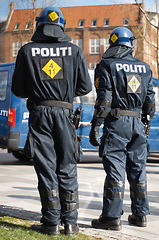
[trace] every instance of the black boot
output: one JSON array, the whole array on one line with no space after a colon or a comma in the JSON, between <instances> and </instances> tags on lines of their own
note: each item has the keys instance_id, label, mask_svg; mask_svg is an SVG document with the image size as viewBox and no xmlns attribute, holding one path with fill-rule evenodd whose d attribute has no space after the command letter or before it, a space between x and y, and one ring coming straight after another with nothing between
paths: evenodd
<instances>
[{"instance_id":1,"label":"black boot","mask_svg":"<svg viewBox=\"0 0 159 240\"><path fill-rule=\"evenodd\" d=\"M137 216L133 214L131 215L129 215L128 218L129 223L132 224L136 225L140 227L146 227L147 225L147 220L146 216Z\"/></svg>"},{"instance_id":2,"label":"black boot","mask_svg":"<svg viewBox=\"0 0 159 240\"><path fill-rule=\"evenodd\" d=\"M71 236L79 233L79 228L78 224L65 224L64 227L64 234L67 235Z\"/></svg>"},{"instance_id":3,"label":"black boot","mask_svg":"<svg viewBox=\"0 0 159 240\"><path fill-rule=\"evenodd\" d=\"M39 232L44 234L53 235L59 235L60 233L59 229L59 225L57 225L47 226L43 224L41 225L33 225L31 226L31 230Z\"/></svg>"},{"instance_id":4,"label":"black boot","mask_svg":"<svg viewBox=\"0 0 159 240\"><path fill-rule=\"evenodd\" d=\"M116 230L120 230L121 228L121 222L120 218L117 218L105 217L101 215L99 218L100 219L93 219L92 222L92 226L93 228L104 229Z\"/></svg>"}]
</instances>

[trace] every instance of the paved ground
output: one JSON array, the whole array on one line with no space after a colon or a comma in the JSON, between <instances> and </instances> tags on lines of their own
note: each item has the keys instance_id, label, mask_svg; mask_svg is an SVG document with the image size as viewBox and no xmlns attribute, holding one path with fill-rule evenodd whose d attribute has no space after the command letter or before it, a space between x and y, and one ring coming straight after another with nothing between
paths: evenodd
<instances>
[{"instance_id":1,"label":"paved ground","mask_svg":"<svg viewBox=\"0 0 159 240\"><path fill-rule=\"evenodd\" d=\"M150 214L148 217L148 226L145 228L141 228L134 226L130 226L127 221L127 218L130 212L130 208L129 187L127 181L126 184L124 203L124 214L122 217L122 230L120 231L100 230L92 229L90 224L92 219L97 217L101 214L103 184L105 175L101 163L90 163L92 158L94 162L99 159L96 154L87 153L84 157L89 163L82 163L78 165L79 193L80 204L79 215L79 219L80 231L86 234L105 239L135 240L142 239L148 240L159 239L159 167L159 163L147 163L148 188L148 192L150 203ZM37 179L33 168L32 163L24 163L17 161L11 154L7 154L4 152L0 152L0 180L1 184L0 193L0 212L30 220L40 221L40 205L39 196L37 190ZM154 156L154 160L158 158L158 156Z\"/></svg>"}]
</instances>

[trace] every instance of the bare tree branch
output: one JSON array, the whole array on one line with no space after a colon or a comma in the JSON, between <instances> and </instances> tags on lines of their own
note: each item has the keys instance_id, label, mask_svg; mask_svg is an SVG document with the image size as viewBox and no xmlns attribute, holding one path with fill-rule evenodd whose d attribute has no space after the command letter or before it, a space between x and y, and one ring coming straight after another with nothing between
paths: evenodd
<instances>
[{"instance_id":1,"label":"bare tree branch","mask_svg":"<svg viewBox=\"0 0 159 240\"><path fill-rule=\"evenodd\" d=\"M146 11L142 8L141 4L139 4L137 0L135 0L136 3L139 7L141 11L145 17L146 19L150 24L152 26L157 29L159 29L159 27L155 25L152 23L147 15ZM158 13L157 12L157 14L158 14Z\"/></svg>"},{"instance_id":2,"label":"bare tree branch","mask_svg":"<svg viewBox=\"0 0 159 240\"><path fill-rule=\"evenodd\" d=\"M140 30L136 29L137 34L142 38L150 45L151 45L154 50L156 51L157 50L157 46L156 45L151 42L153 41L149 41L145 36L144 37Z\"/></svg>"}]
</instances>

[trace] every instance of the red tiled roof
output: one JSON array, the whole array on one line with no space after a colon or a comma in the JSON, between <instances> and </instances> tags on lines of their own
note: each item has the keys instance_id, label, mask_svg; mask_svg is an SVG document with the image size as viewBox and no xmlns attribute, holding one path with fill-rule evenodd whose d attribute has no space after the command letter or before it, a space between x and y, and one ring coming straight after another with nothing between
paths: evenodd
<instances>
[{"instance_id":1,"label":"red tiled roof","mask_svg":"<svg viewBox=\"0 0 159 240\"><path fill-rule=\"evenodd\" d=\"M123 18L129 18L130 20L130 25L138 25L139 7L135 4L122 4L118 5L114 4L116 5L104 5L92 6L72 7L68 7L60 8L63 13L64 17L66 20L66 28L73 28L78 27L79 22L80 18L85 20L84 27L91 27L91 23L92 19L97 19L97 27L103 27L104 23L104 19L110 19L110 21L109 25L112 26L122 26L123 24Z\"/></svg>"},{"instance_id":2,"label":"red tiled roof","mask_svg":"<svg viewBox=\"0 0 159 240\"><path fill-rule=\"evenodd\" d=\"M17 9L19 10L14 10L13 14L10 21L7 31L14 31L14 30L16 23L20 22L19 30L24 30L27 22L33 22L33 9ZM35 17L36 15L37 17L42 9L36 9L35 13Z\"/></svg>"},{"instance_id":3,"label":"red tiled roof","mask_svg":"<svg viewBox=\"0 0 159 240\"><path fill-rule=\"evenodd\" d=\"M130 26L139 24L139 7L135 4L116 4L112 5L106 5L88 6L66 7L62 7L60 8L66 21L66 28L77 28L79 24L79 20L85 20L84 23L84 27L91 27L92 18L97 20L97 27L103 27L104 23L104 19L110 19L109 26L122 26L123 24L123 18L129 18L129 24ZM24 30L27 22L31 21L32 23L33 15L33 9L20 9L18 10L14 10L9 26L7 31L13 31L16 23L21 22L19 29L20 30ZM41 10L41 8L37 9L36 8L35 16L38 16Z\"/></svg>"}]
</instances>

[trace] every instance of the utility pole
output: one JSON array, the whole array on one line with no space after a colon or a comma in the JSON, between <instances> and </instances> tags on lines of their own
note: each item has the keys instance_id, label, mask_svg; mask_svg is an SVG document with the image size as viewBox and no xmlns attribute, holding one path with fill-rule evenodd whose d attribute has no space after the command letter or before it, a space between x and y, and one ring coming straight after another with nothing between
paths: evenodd
<instances>
[{"instance_id":1,"label":"utility pole","mask_svg":"<svg viewBox=\"0 0 159 240\"><path fill-rule=\"evenodd\" d=\"M35 6L36 0L33 0L33 32L34 34L35 26Z\"/></svg>"},{"instance_id":2,"label":"utility pole","mask_svg":"<svg viewBox=\"0 0 159 240\"><path fill-rule=\"evenodd\" d=\"M158 0L155 0L156 10L155 14L156 14L157 25L155 22L155 24L153 23L148 15L145 10L145 0L142 0L142 4L140 5L138 2L138 0L135 0L136 4L138 4L139 7L144 17L144 19L142 16L143 33L143 38L152 45L156 52L156 57L155 55L157 65L156 70L158 77L159 79L159 16L158 9L159 11L158 6ZM150 41L146 39L146 22L150 24L154 29L156 29L155 35L156 39L156 43L154 44L150 42ZM143 50L144 48L144 42L143 44Z\"/></svg>"},{"instance_id":3,"label":"utility pole","mask_svg":"<svg viewBox=\"0 0 159 240\"><path fill-rule=\"evenodd\" d=\"M158 77L159 79L159 20L158 5L158 0L155 0L156 9L157 19L157 51L156 49L157 57L157 65Z\"/></svg>"}]
</instances>

